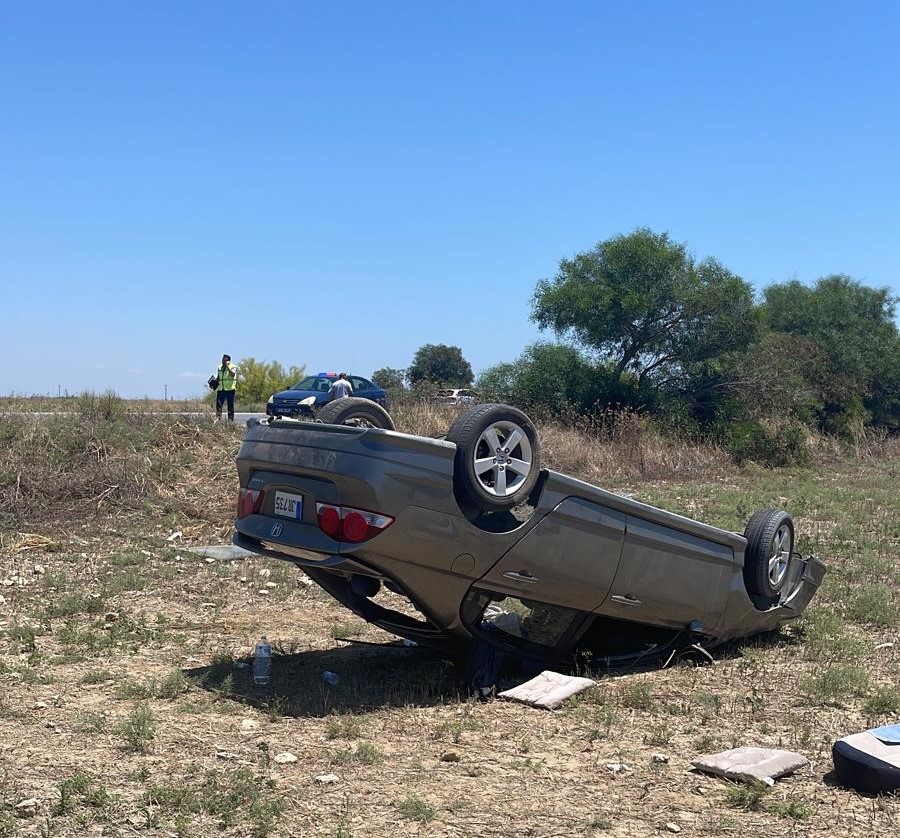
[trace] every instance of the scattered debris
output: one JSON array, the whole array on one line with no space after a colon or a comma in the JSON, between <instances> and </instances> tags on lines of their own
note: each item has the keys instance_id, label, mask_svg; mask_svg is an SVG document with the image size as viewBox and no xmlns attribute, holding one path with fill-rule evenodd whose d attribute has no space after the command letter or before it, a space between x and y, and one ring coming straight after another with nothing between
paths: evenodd
<instances>
[{"instance_id":1,"label":"scattered debris","mask_svg":"<svg viewBox=\"0 0 900 838\"><path fill-rule=\"evenodd\" d=\"M661 753L657 753L652 755L651 761L656 764L669 764L669 757L666 755Z\"/></svg>"},{"instance_id":2,"label":"scattered debris","mask_svg":"<svg viewBox=\"0 0 900 838\"><path fill-rule=\"evenodd\" d=\"M260 595L264 596L268 596L270 592L269 591L268 589L261 589L256 592Z\"/></svg>"},{"instance_id":3,"label":"scattered debris","mask_svg":"<svg viewBox=\"0 0 900 838\"><path fill-rule=\"evenodd\" d=\"M555 709L566 699L590 687L596 686L592 679L569 676L546 670L535 677L521 685L499 693L499 697L520 702L543 709Z\"/></svg>"},{"instance_id":4,"label":"scattered debris","mask_svg":"<svg viewBox=\"0 0 900 838\"><path fill-rule=\"evenodd\" d=\"M874 648L875 650L879 650L887 648L893 648L894 644L893 642L882 642L884 643L877 644Z\"/></svg>"},{"instance_id":5,"label":"scattered debris","mask_svg":"<svg viewBox=\"0 0 900 838\"><path fill-rule=\"evenodd\" d=\"M226 545L210 545L184 548L190 552L205 558L210 558L221 561L237 560L241 560L245 559L253 554L237 546L225 544Z\"/></svg>"},{"instance_id":6,"label":"scattered debris","mask_svg":"<svg viewBox=\"0 0 900 838\"><path fill-rule=\"evenodd\" d=\"M800 754L786 750L749 747L739 747L693 760L692 764L698 770L735 780L754 778L768 785L773 785L775 780L808 765L808 760Z\"/></svg>"},{"instance_id":7,"label":"scattered debris","mask_svg":"<svg viewBox=\"0 0 900 838\"><path fill-rule=\"evenodd\" d=\"M227 751L221 750L216 752L216 757L223 760L233 761L239 759L239 755Z\"/></svg>"},{"instance_id":8,"label":"scattered debris","mask_svg":"<svg viewBox=\"0 0 900 838\"><path fill-rule=\"evenodd\" d=\"M169 535L165 540L170 543L182 538L183 536L181 531L175 531Z\"/></svg>"},{"instance_id":9,"label":"scattered debris","mask_svg":"<svg viewBox=\"0 0 900 838\"><path fill-rule=\"evenodd\" d=\"M293 753L287 752L281 752L273 757L274 762L281 764L288 764L295 763L299 760Z\"/></svg>"},{"instance_id":10,"label":"scattered debris","mask_svg":"<svg viewBox=\"0 0 900 838\"><path fill-rule=\"evenodd\" d=\"M216 559L212 557L207 556L204 560L206 564L212 564L216 562Z\"/></svg>"},{"instance_id":11,"label":"scattered debris","mask_svg":"<svg viewBox=\"0 0 900 838\"><path fill-rule=\"evenodd\" d=\"M31 705L31 709L36 710L45 709L49 706L45 701L36 701Z\"/></svg>"},{"instance_id":12,"label":"scattered debris","mask_svg":"<svg viewBox=\"0 0 900 838\"><path fill-rule=\"evenodd\" d=\"M835 742L831 748L837 781L842 785L865 794L882 794L897 791L900 787L900 725L888 725L847 736Z\"/></svg>"},{"instance_id":13,"label":"scattered debris","mask_svg":"<svg viewBox=\"0 0 900 838\"><path fill-rule=\"evenodd\" d=\"M251 719L244 719L241 723L240 727L241 731L245 732L249 732L254 730L259 727L259 722L255 720Z\"/></svg>"},{"instance_id":14,"label":"scattered debris","mask_svg":"<svg viewBox=\"0 0 900 838\"><path fill-rule=\"evenodd\" d=\"M329 773L327 774L323 774L315 777L315 782L322 784L334 784L339 782L340 778L334 774Z\"/></svg>"},{"instance_id":15,"label":"scattered debris","mask_svg":"<svg viewBox=\"0 0 900 838\"><path fill-rule=\"evenodd\" d=\"M39 798L29 798L21 801L14 806L15 814L19 817L31 817L36 815L41 802Z\"/></svg>"},{"instance_id":16,"label":"scattered debris","mask_svg":"<svg viewBox=\"0 0 900 838\"><path fill-rule=\"evenodd\" d=\"M33 573L36 575L43 575L46 571L44 566L36 563L33 567Z\"/></svg>"},{"instance_id":17,"label":"scattered debris","mask_svg":"<svg viewBox=\"0 0 900 838\"><path fill-rule=\"evenodd\" d=\"M607 763L605 767L610 771L615 774L622 773L629 773L633 772L633 768L624 763Z\"/></svg>"}]
</instances>

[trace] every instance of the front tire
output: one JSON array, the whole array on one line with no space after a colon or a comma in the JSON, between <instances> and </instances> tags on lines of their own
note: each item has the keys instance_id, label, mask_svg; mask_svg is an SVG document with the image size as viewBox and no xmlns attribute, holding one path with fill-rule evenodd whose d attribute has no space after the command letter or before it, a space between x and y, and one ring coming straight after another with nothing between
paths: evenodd
<instances>
[{"instance_id":1,"label":"front tire","mask_svg":"<svg viewBox=\"0 0 900 838\"><path fill-rule=\"evenodd\" d=\"M466 411L452 424L445 439L457 445L454 466L454 488L456 497L461 506L487 511L509 510L525 501L534 487L540 472L540 444L535 426L523 411L504 404L484 404Z\"/></svg>"},{"instance_id":2,"label":"front tire","mask_svg":"<svg viewBox=\"0 0 900 838\"><path fill-rule=\"evenodd\" d=\"M750 519L746 527L744 535L748 542L743 570L746 587L750 594L770 599L778 598L786 580L794 544L794 526L790 515L783 510L773 509L763 509L756 512Z\"/></svg>"},{"instance_id":3,"label":"front tire","mask_svg":"<svg viewBox=\"0 0 900 838\"><path fill-rule=\"evenodd\" d=\"M319 409L316 418L325 424L354 425L364 427L370 427L394 431L395 427L390 415L377 403L368 399L353 397L348 397L327 403Z\"/></svg>"}]
</instances>

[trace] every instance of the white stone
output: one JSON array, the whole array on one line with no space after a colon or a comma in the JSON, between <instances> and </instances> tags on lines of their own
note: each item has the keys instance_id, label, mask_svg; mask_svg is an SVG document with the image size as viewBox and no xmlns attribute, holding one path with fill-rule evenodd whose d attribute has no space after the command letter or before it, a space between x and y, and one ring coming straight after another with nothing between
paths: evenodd
<instances>
[{"instance_id":1,"label":"white stone","mask_svg":"<svg viewBox=\"0 0 900 838\"><path fill-rule=\"evenodd\" d=\"M330 773L326 774L319 775L315 777L315 782L322 784L331 784L338 783L341 779L336 775Z\"/></svg>"},{"instance_id":2,"label":"white stone","mask_svg":"<svg viewBox=\"0 0 900 838\"><path fill-rule=\"evenodd\" d=\"M674 833L678 833L681 831L681 827L677 824L673 822L666 822L666 829L670 832Z\"/></svg>"},{"instance_id":3,"label":"white stone","mask_svg":"<svg viewBox=\"0 0 900 838\"><path fill-rule=\"evenodd\" d=\"M289 752L281 752L283 753L276 754L273 758L275 762L279 764L284 764L295 763L299 760L295 755Z\"/></svg>"},{"instance_id":4,"label":"white stone","mask_svg":"<svg viewBox=\"0 0 900 838\"><path fill-rule=\"evenodd\" d=\"M270 592L269 591L268 589L260 589L258 592L259 595L268 596Z\"/></svg>"},{"instance_id":5,"label":"white stone","mask_svg":"<svg viewBox=\"0 0 900 838\"><path fill-rule=\"evenodd\" d=\"M15 812L18 817L30 817L36 814L41 802L39 798L29 798L21 801L15 805Z\"/></svg>"},{"instance_id":6,"label":"white stone","mask_svg":"<svg viewBox=\"0 0 900 838\"><path fill-rule=\"evenodd\" d=\"M240 729L246 732L252 731L258 728L260 723L255 720L251 719L246 719L241 722Z\"/></svg>"},{"instance_id":7,"label":"white stone","mask_svg":"<svg viewBox=\"0 0 900 838\"><path fill-rule=\"evenodd\" d=\"M227 751L221 750L216 752L216 757L223 760L228 760L233 761L239 759L239 755Z\"/></svg>"},{"instance_id":8,"label":"white stone","mask_svg":"<svg viewBox=\"0 0 900 838\"><path fill-rule=\"evenodd\" d=\"M270 582L266 582L266 587L269 588L273 588L277 587L277 583L269 581Z\"/></svg>"},{"instance_id":9,"label":"white stone","mask_svg":"<svg viewBox=\"0 0 900 838\"><path fill-rule=\"evenodd\" d=\"M652 762L658 764L669 764L669 757L666 755L661 753L657 753L652 755Z\"/></svg>"},{"instance_id":10,"label":"white stone","mask_svg":"<svg viewBox=\"0 0 900 838\"><path fill-rule=\"evenodd\" d=\"M33 568L33 574L40 575L45 573L45 567L39 564L35 564Z\"/></svg>"},{"instance_id":11,"label":"white stone","mask_svg":"<svg viewBox=\"0 0 900 838\"><path fill-rule=\"evenodd\" d=\"M631 772L634 770L631 767L623 763L607 763L606 766L607 769L614 773Z\"/></svg>"},{"instance_id":12,"label":"white stone","mask_svg":"<svg viewBox=\"0 0 900 838\"><path fill-rule=\"evenodd\" d=\"M216 562L215 558L210 557L208 557L204 559L207 564L212 564Z\"/></svg>"},{"instance_id":13,"label":"white stone","mask_svg":"<svg viewBox=\"0 0 900 838\"><path fill-rule=\"evenodd\" d=\"M46 702L42 701L36 701L31 705L31 709L39 710L40 709L46 709L48 706Z\"/></svg>"},{"instance_id":14,"label":"white stone","mask_svg":"<svg viewBox=\"0 0 900 838\"><path fill-rule=\"evenodd\" d=\"M169 535L166 539L167 542L173 542L178 539L182 538L182 531L175 531Z\"/></svg>"}]
</instances>

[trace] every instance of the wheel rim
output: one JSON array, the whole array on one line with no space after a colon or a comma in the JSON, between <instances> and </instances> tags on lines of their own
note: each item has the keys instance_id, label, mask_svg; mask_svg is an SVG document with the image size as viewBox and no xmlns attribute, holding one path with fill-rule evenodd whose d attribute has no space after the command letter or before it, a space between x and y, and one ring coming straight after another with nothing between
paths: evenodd
<instances>
[{"instance_id":1,"label":"wheel rim","mask_svg":"<svg viewBox=\"0 0 900 838\"><path fill-rule=\"evenodd\" d=\"M792 548L792 535L790 527L786 524L782 524L778 529L772 541L771 553L768 563L768 578L773 589L777 589L781 584L787 571Z\"/></svg>"},{"instance_id":2,"label":"wheel rim","mask_svg":"<svg viewBox=\"0 0 900 838\"><path fill-rule=\"evenodd\" d=\"M483 492L494 497L504 498L514 494L523 484L531 472L533 465L533 453L530 440L521 426L511 421L499 421L492 424L481 434L476 445L473 460L474 472Z\"/></svg>"}]
</instances>

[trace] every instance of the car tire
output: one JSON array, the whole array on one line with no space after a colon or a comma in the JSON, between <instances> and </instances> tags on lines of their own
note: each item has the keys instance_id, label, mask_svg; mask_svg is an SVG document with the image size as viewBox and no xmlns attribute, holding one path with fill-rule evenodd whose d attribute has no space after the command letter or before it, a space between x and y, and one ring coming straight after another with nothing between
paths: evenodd
<instances>
[{"instance_id":1,"label":"car tire","mask_svg":"<svg viewBox=\"0 0 900 838\"><path fill-rule=\"evenodd\" d=\"M516 408L503 404L484 404L470 409L461 414L451 426L445 438L457 446L454 464L454 488L456 497L461 506L474 508L480 511L499 511L512 509L525 501L534 487L540 472L540 445L536 428L526 414Z\"/></svg>"},{"instance_id":2,"label":"car tire","mask_svg":"<svg viewBox=\"0 0 900 838\"><path fill-rule=\"evenodd\" d=\"M791 516L783 510L775 509L763 509L756 512L750 519L745 529L744 535L747 541L743 571L746 588L751 595L771 599L777 598L783 587L787 576L794 544L794 526Z\"/></svg>"},{"instance_id":3,"label":"car tire","mask_svg":"<svg viewBox=\"0 0 900 838\"><path fill-rule=\"evenodd\" d=\"M395 430L394 423L387 411L377 403L367 399L355 397L349 397L326 403L317 411L316 418L320 421L327 424L348 425L357 425L365 427L372 427L387 430Z\"/></svg>"}]
</instances>

